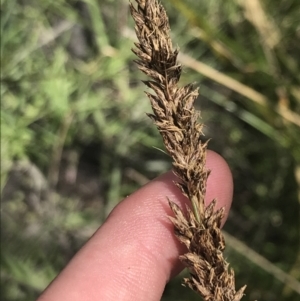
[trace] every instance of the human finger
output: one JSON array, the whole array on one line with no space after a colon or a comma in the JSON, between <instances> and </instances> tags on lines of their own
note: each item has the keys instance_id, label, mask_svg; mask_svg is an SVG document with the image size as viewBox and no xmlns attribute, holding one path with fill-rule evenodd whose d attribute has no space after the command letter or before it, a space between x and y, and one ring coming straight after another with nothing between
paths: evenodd
<instances>
[{"instance_id":1,"label":"human finger","mask_svg":"<svg viewBox=\"0 0 300 301\"><path fill-rule=\"evenodd\" d=\"M166 283L170 277L180 271L181 265L177 257L185 251L184 247L174 236L173 227L168 218L172 213L168 205L167 198L184 208L189 202L174 184L175 177L173 173L169 172L155 179L122 201L112 212L106 221L71 261L68 265L49 287L40 298L39 301L66 300L64 301L95 300L111 301L115 300L126 301L139 300L156 301L160 300ZM218 200L217 207L225 207L226 217L231 204L233 187L231 174L227 164L218 154L209 151L207 155L207 166L211 171L207 185L206 203L208 204L214 197Z\"/></svg>"}]
</instances>

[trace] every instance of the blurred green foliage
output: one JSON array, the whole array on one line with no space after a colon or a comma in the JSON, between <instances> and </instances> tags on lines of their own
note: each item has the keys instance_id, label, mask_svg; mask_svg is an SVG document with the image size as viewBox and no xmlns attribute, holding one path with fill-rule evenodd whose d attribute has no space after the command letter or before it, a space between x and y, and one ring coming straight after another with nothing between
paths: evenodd
<instances>
[{"instance_id":1,"label":"blurred green foliage","mask_svg":"<svg viewBox=\"0 0 300 301\"><path fill-rule=\"evenodd\" d=\"M143 91L142 77L133 62L133 25L128 13L128 1L114 0L58 0L1 0L1 191L2 195L1 294L3 300L34 300L101 223L116 203L150 179L170 168L170 159L156 148L163 149L158 133L145 114L151 110ZM300 1L293 0L263 1L244 1L234 0L218 1L164 0L170 19L174 44L180 46L181 52L206 65L199 69L186 63L181 83L194 82L200 83L200 96L197 105L202 110L206 137L211 138L210 147L226 158L234 174L235 190L233 209L224 229L269 261L266 266L260 265L229 242L226 256L236 270L237 286L248 284L246 300L296 300L298 294L272 272L267 272L271 263L300 282L300 213L300 72L298 55L300 51ZM168 284L162 300L197 300L195 295L179 285L180 277ZM217 70L216 77L209 76L205 68Z\"/></svg>"}]
</instances>

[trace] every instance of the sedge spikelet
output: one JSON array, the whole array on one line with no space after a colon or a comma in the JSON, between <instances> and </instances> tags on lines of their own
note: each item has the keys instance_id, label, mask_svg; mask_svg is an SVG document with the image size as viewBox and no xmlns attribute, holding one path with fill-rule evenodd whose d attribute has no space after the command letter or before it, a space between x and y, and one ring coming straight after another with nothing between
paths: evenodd
<instances>
[{"instance_id":1,"label":"sedge spikelet","mask_svg":"<svg viewBox=\"0 0 300 301\"><path fill-rule=\"evenodd\" d=\"M223 254L225 246L224 238L220 229L222 219L224 215L224 209L215 210L216 199L212 201L205 209L204 202L207 181L210 171L205 168L207 143L202 142L202 132L203 124L199 122L199 113L194 108L194 102L198 95L198 90L191 84L182 87L178 86L181 73L181 66L177 61L178 50L173 48L170 36L170 30L168 18L165 10L162 5L155 0L135 0L137 4L136 8L130 3L131 14L135 22L135 29L138 40L133 51L138 57L137 64L140 70L146 74L151 79L144 82L154 93L146 93L151 103L153 110L153 114L148 114L158 129L163 139L164 144L168 153L172 157L174 172L180 180L176 184L184 195L191 201L192 209L188 209L186 214L174 203L168 202L175 216L170 218L175 227L175 234L179 240L186 245L188 252L179 258L190 271L190 278L184 279L184 284L200 294L207 301L238 301L242 298L246 285L236 292L234 273L225 260Z\"/></svg>"}]
</instances>

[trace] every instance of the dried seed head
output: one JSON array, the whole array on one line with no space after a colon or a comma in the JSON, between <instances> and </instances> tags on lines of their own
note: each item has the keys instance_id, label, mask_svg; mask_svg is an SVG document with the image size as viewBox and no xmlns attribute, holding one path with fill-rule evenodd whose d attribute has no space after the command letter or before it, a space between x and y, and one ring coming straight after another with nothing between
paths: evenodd
<instances>
[{"instance_id":1,"label":"dried seed head","mask_svg":"<svg viewBox=\"0 0 300 301\"><path fill-rule=\"evenodd\" d=\"M137 8L130 4L131 13L135 23L135 30L139 41L133 51L139 58L136 62L140 70L150 77L150 80L144 82L155 93L146 93L152 105L153 113L148 115L157 127L163 139L164 144L173 161L174 172L180 180L176 185L191 202L192 210L188 209L186 214L175 204L168 201L175 217L169 217L175 226L175 234L181 242L187 246L188 253L180 256L181 261L187 266L190 271L191 277L184 280L185 285L198 292L206 301L238 301L242 298L245 287L236 292L233 271L228 269L228 264L225 260L222 253L225 247L224 239L220 230L222 219L224 215L224 208L215 212L215 199L206 209L204 203L207 181L210 171L205 167L206 159L207 142L202 142L202 131L203 125L199 121L200 114L194 110L194 102L198 95L198 90L190 84L183 87L177 86L181 73L181 66L177 61L178 50L173 48L169 33L170 29L167 15L162 5L155 0L136 0Z\"/></svg>"}]
</instances>

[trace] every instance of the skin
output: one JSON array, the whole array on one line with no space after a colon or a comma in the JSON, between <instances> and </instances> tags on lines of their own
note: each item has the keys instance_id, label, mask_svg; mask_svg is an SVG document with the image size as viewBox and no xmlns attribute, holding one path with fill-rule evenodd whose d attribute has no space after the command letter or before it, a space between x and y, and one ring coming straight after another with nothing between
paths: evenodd
<instances>
[{"instance_id":1,"label":"skin","mask_svg":"<svg viewBox=\"0 0 300 301\"><path fill-rule=\"evenodd\" d=\"M44 292L37 301L55 301L59 300L70 301L90 301L94 300L111 301L128 301L137 300L154 301L160 300L165 286L169 279L181 271L182 266L177 257L187 251L184 246L178 242L173 233L173 226L167 216L173 215L168 205L167 198L176 203L183 209L189 202L180 192L173 182L176 178L172 172L168 172L152 181L122 201L111 213L105 222L95 233ZM226 220L231 203L233 187L231 173L225 161L216 153L209 151L207 155L207 167L212 170L207 185L206 204L217 198L217 208L226 207Z\"/></svg>"}]
</instances>

